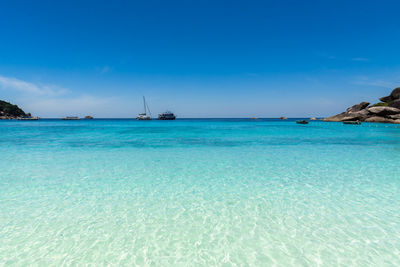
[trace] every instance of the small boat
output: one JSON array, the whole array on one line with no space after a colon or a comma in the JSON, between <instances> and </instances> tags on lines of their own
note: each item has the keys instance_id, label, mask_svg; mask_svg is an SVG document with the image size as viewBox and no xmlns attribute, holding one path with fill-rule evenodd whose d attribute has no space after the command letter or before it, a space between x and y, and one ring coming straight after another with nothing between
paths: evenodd
<instances>
[{"instance_id":1,"label":"small boat","mask_svg":"<svg viewBox=\"0 0 400 267\"><path fill-rule=\"evenodd\" d=\"M253 120L257 120L259 118L255 117L250 118Z\"/></svg>"},{"instance_id":2,"label":"small boat","mask_svg":"<svg viewBox=\"0 0 400 267\"><path fill-rule=\"evenodd\" d=\"M317 118L316 117L312 117L312 118L309 119L313 121L317 120Z\"/></svg>"},{"instance_id":3,"label":"small boat","mask_svg":"<svg viewBox=\"0 0 400 267\"><path fill-rule=\"evenodd\" d=\"M308 121L304 120L297 120L296 123L299 124L308 124Z\"/></svg>"},{"instance_id":4,"label":"small boat","mask_svg":"<svg viewBox=\"0 0 400 267\"><path fill-rule=\"evenodd\" d=\"M93 117L89 115L84 117L86 118L84 119L93 119Z\"/></svg>"},{"instance_id":5,"label":"small boat","mask_svg":"<svg viewBox=\"0 0 400 267\"><path fill-rule=\"evenodd\" d=\"M68 117L63 117L62 120L80 120L80 118L76 116L66 116Z\"/></svg>"},{"instance_id":6,"label":"small boat","mask_svg":"<svg viewBox=\"0 0 400 267\"><path fill-rule=\"evenodd\" d=\"M159 120L175 120L176 118L176 117L172 112L168 111L165 112L158 115L158 117Z\"/></svg>"},{"instance_id":7,"label":"small boat","mask_svg":"<svg viewBox=\"0 0 400 267\"><path fill-rule=\"evenodd\" d=\"M137 117L136 116L136 120L152 120L151 115L151 113L147 104L145 100L145 97L143 96L144 112L145 113L139 113ZM150 115L149 117L147 114L147 110Z\"/></svg>"},{"instance_id":8,"label":"small boat","mask_svg":"<svg viewBox=\"0 0 400 267\"><path fill-rule=\"evenodd\" d=\"M348 124L357 125L361 125L361 121L357 121L359 120L355 121L343 121L343 124Z\"/></svg>"},{"instance_id":9,"label":"small boat","mask_svg":"<svg viewBox=\"0 0 400 267\"><path fill-rule=\"evenodd\" d=\"M279 118L282 120L287 120L289 118L285 117L283 117L283 116Z\"/></svg>"}]
</instances>

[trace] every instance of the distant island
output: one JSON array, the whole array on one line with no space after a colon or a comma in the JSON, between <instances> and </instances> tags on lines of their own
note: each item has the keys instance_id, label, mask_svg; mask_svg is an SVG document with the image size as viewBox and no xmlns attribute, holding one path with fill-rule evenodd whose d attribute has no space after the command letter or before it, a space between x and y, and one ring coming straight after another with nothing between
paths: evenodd
<instances>
[{"instance_id":1,"label":"distant island","mask_svg":"<svg viewBox=\"0 0 400 267\"><path fill-rule=\"evenodd\" d=\"M382 101L372 105L368 102L362 102L353 106L348 108L346 111L341 113L324 119L324 121L344 122L347 121L363 121L368 122L389 123L393 123L400 124L400 87L398 87L393 90L389 96L382 97L378 100Z\"/></svg>"},{"instance_id":2,"label":"distant island","mask_svg":"<svg viewBox=\"0 0 400 267\"><path fill-rule=\"evenodd\" d=\"M0 100L0 119L14 119L26 117L30 117L31 115L30 113L26 113L20 108L16 105L14 105L8 102Z\"/></svg>"}]
</instances>

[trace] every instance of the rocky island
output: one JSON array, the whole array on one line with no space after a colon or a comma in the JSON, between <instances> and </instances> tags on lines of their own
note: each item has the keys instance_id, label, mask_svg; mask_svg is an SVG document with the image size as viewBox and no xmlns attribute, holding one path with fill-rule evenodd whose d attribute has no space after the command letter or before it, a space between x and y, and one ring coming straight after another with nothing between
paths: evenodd
<instances>
[{"instance_id":1,"label":"rocky island","mask_svg":"<svg viewBox=\"0 0 400 267\"><path fill-rule=\"evenodd\" d=\"M14 105L8 102L0 100L0 119L14 119L31 118L31 114L30 113L26 113L16 105Z\"/></svg>"},{"instance_id":2,"label":"rocky island","mask_svg":"<svg viewBox=\"0 0 400 267\"><path fill-rule=\"evenodd\" d=\"M372 105L368 102L362 102L353 106L348 108L346 111L341 113L324 119L324 121L332 121L336 122L351 121L361 121L370 122L389 123L393 123L400 124L400 87L398 87L393 90L389 96L382 97L379 99L381 102Z\"/></svg>"}]
</instances>

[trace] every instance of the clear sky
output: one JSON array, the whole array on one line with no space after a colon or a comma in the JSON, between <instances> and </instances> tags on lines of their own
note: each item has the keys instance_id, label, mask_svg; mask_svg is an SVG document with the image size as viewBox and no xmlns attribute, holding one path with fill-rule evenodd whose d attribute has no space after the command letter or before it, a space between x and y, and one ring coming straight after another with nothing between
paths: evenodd
<instances>
[{"instance_id":1,"label":"clear sky","mask_svg":"<svg viewBox=\"0 0 400 267\"><path fill-rule=\"evenodd\" d=\"M391 89L400 85L400 1L337 1L207 1L99 1L0 1L0 98L18 104L26 111L44 117L91 114L97 117L135 117L142 108L142 95L146 96L150 108L153 114L170 109L180 117L234 117L325 116L340 112L350 105L363 101L377 102L377 98L390 93Z\"/></svg>"}]
</instances>

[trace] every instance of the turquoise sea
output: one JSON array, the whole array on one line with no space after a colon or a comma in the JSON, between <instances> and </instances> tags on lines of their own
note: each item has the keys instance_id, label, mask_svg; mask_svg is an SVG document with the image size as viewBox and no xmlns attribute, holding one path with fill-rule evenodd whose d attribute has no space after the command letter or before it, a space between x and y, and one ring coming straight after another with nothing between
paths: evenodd
<instances>
[{"instance_id":1,"label":"turquoise sea","mask_svg":"<svg viewBox=\"0 0 400 267\"><path fill-rule=\"evenodd\" d=\"M64 121L56 120L22 121L0 121L0 266L67 266L71 265L168 266L400 266L400 126L368 123L359 126L317 121L306 125L298 125L292 120L284 121L268 119L254 120L229 119L189 120L169 121L99 120Z\"/></svg>"}]
</instances>

